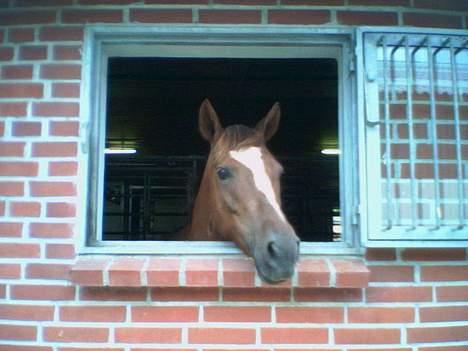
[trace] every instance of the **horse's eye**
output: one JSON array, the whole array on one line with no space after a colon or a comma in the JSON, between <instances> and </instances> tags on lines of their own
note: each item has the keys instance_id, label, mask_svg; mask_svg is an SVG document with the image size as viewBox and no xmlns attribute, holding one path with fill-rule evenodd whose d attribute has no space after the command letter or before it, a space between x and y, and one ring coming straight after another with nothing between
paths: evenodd
<instances>
[{"instance_id":1,"label":"horse's eye","mask_svg":"<svg viewBox=\"0 0 468 351\"><path fill-rule=\"evenodd\" d=\"M217 175L220 180L224 181L230 178L232 175L229 169L227 168L221 167L217 169Z\"/></svg>"}]
</instances>

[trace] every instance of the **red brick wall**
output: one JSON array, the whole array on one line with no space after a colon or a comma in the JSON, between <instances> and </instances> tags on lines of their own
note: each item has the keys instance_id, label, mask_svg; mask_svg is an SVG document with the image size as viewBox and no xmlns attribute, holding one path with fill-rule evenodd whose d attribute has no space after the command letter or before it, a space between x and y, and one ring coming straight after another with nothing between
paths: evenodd
<instances>
[{"instance_id":1,"label":"red brick wall","mask_svg":"<svg viewBox=\"0 0 468 351\"><path fill-rule=\"evenodd\" d=\"M111 288L78 286L69 282L69 271L75 260L76 227L77 195L78 153L80 101L81 50L84 23L147 23L256 24L266 26L278 24L301 24L326 26L349 25L412 25L467 29L467 3L461 0L143 0L1 0L0 6L0 350L139 350L143 348L181 350L228 349L271 350L283 349L437 351L468 351L468 276L466 249L435 250L393 249L368 250L365 260L371 272L371 281L368 288L273 288L165 287Z\"/></svg>"}]
</instances>

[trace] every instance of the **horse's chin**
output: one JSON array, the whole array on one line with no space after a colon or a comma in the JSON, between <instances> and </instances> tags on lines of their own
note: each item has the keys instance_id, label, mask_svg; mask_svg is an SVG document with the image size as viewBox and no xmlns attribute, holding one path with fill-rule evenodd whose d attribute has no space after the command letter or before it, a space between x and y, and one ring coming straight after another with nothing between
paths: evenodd
<instances>
[{"instance_id":1,"label":"horse's chin","mask_svg":"<svg viewBox=\"0 0 468 351\"><path fill-rule=\"evenodd\" d=\"M295 264L289 269L275 269L261 263L256 259L254 258L257 273L261 280L269 284L279 284L286 281L292 277L294 273Z\"/></svg>"}]
</instances>

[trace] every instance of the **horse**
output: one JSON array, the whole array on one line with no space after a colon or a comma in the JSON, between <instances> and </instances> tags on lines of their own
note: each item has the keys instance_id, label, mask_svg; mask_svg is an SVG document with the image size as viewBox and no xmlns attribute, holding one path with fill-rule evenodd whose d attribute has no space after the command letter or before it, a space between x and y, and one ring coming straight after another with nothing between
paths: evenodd
<instances>
[{"instance_id":1,"label":"horse","mask_svg":"<svg viewBox=\"0 0 468 351\"><path fill-rule=\"evenodd\" d=\"M258 275L264 281L271 284L283 282L292 276L298 259L300 242L293 228L282 211L280 193L280 177L284 169L267 148L266 142L271 139L278 129L281 112L279 103L275 103L265 117L256 124L255 128L250 128L244 125L233 125L223 128L216 112L209 100L205 99L200 106L198 120L199 131L202 137L210 143L210 151L192 211L192 215L188 225L183 230L185 240L232 241L248 256L253 258Z\"/></svg>"}]
</instances>

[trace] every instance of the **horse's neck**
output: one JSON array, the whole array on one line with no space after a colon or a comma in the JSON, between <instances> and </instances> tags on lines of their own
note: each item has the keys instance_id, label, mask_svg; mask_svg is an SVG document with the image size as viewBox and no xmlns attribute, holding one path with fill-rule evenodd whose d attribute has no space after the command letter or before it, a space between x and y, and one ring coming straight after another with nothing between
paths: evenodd
<instances>
[{"instance_id":1,"label":"horse's neck","mask_svg":"<svg viewBox=\"0 0 468 351\"><path fill-rule=\"evenodd\" d=\"M204 173L203 176L198 193L195 200L191 218L191 222L187 228L185 228L185 237L189 240L219 240L217 233L214 230L212 223L213 218L215 215L215 201L213 198L213 190L206 173Z\"/></svg>"}]
</instances>

